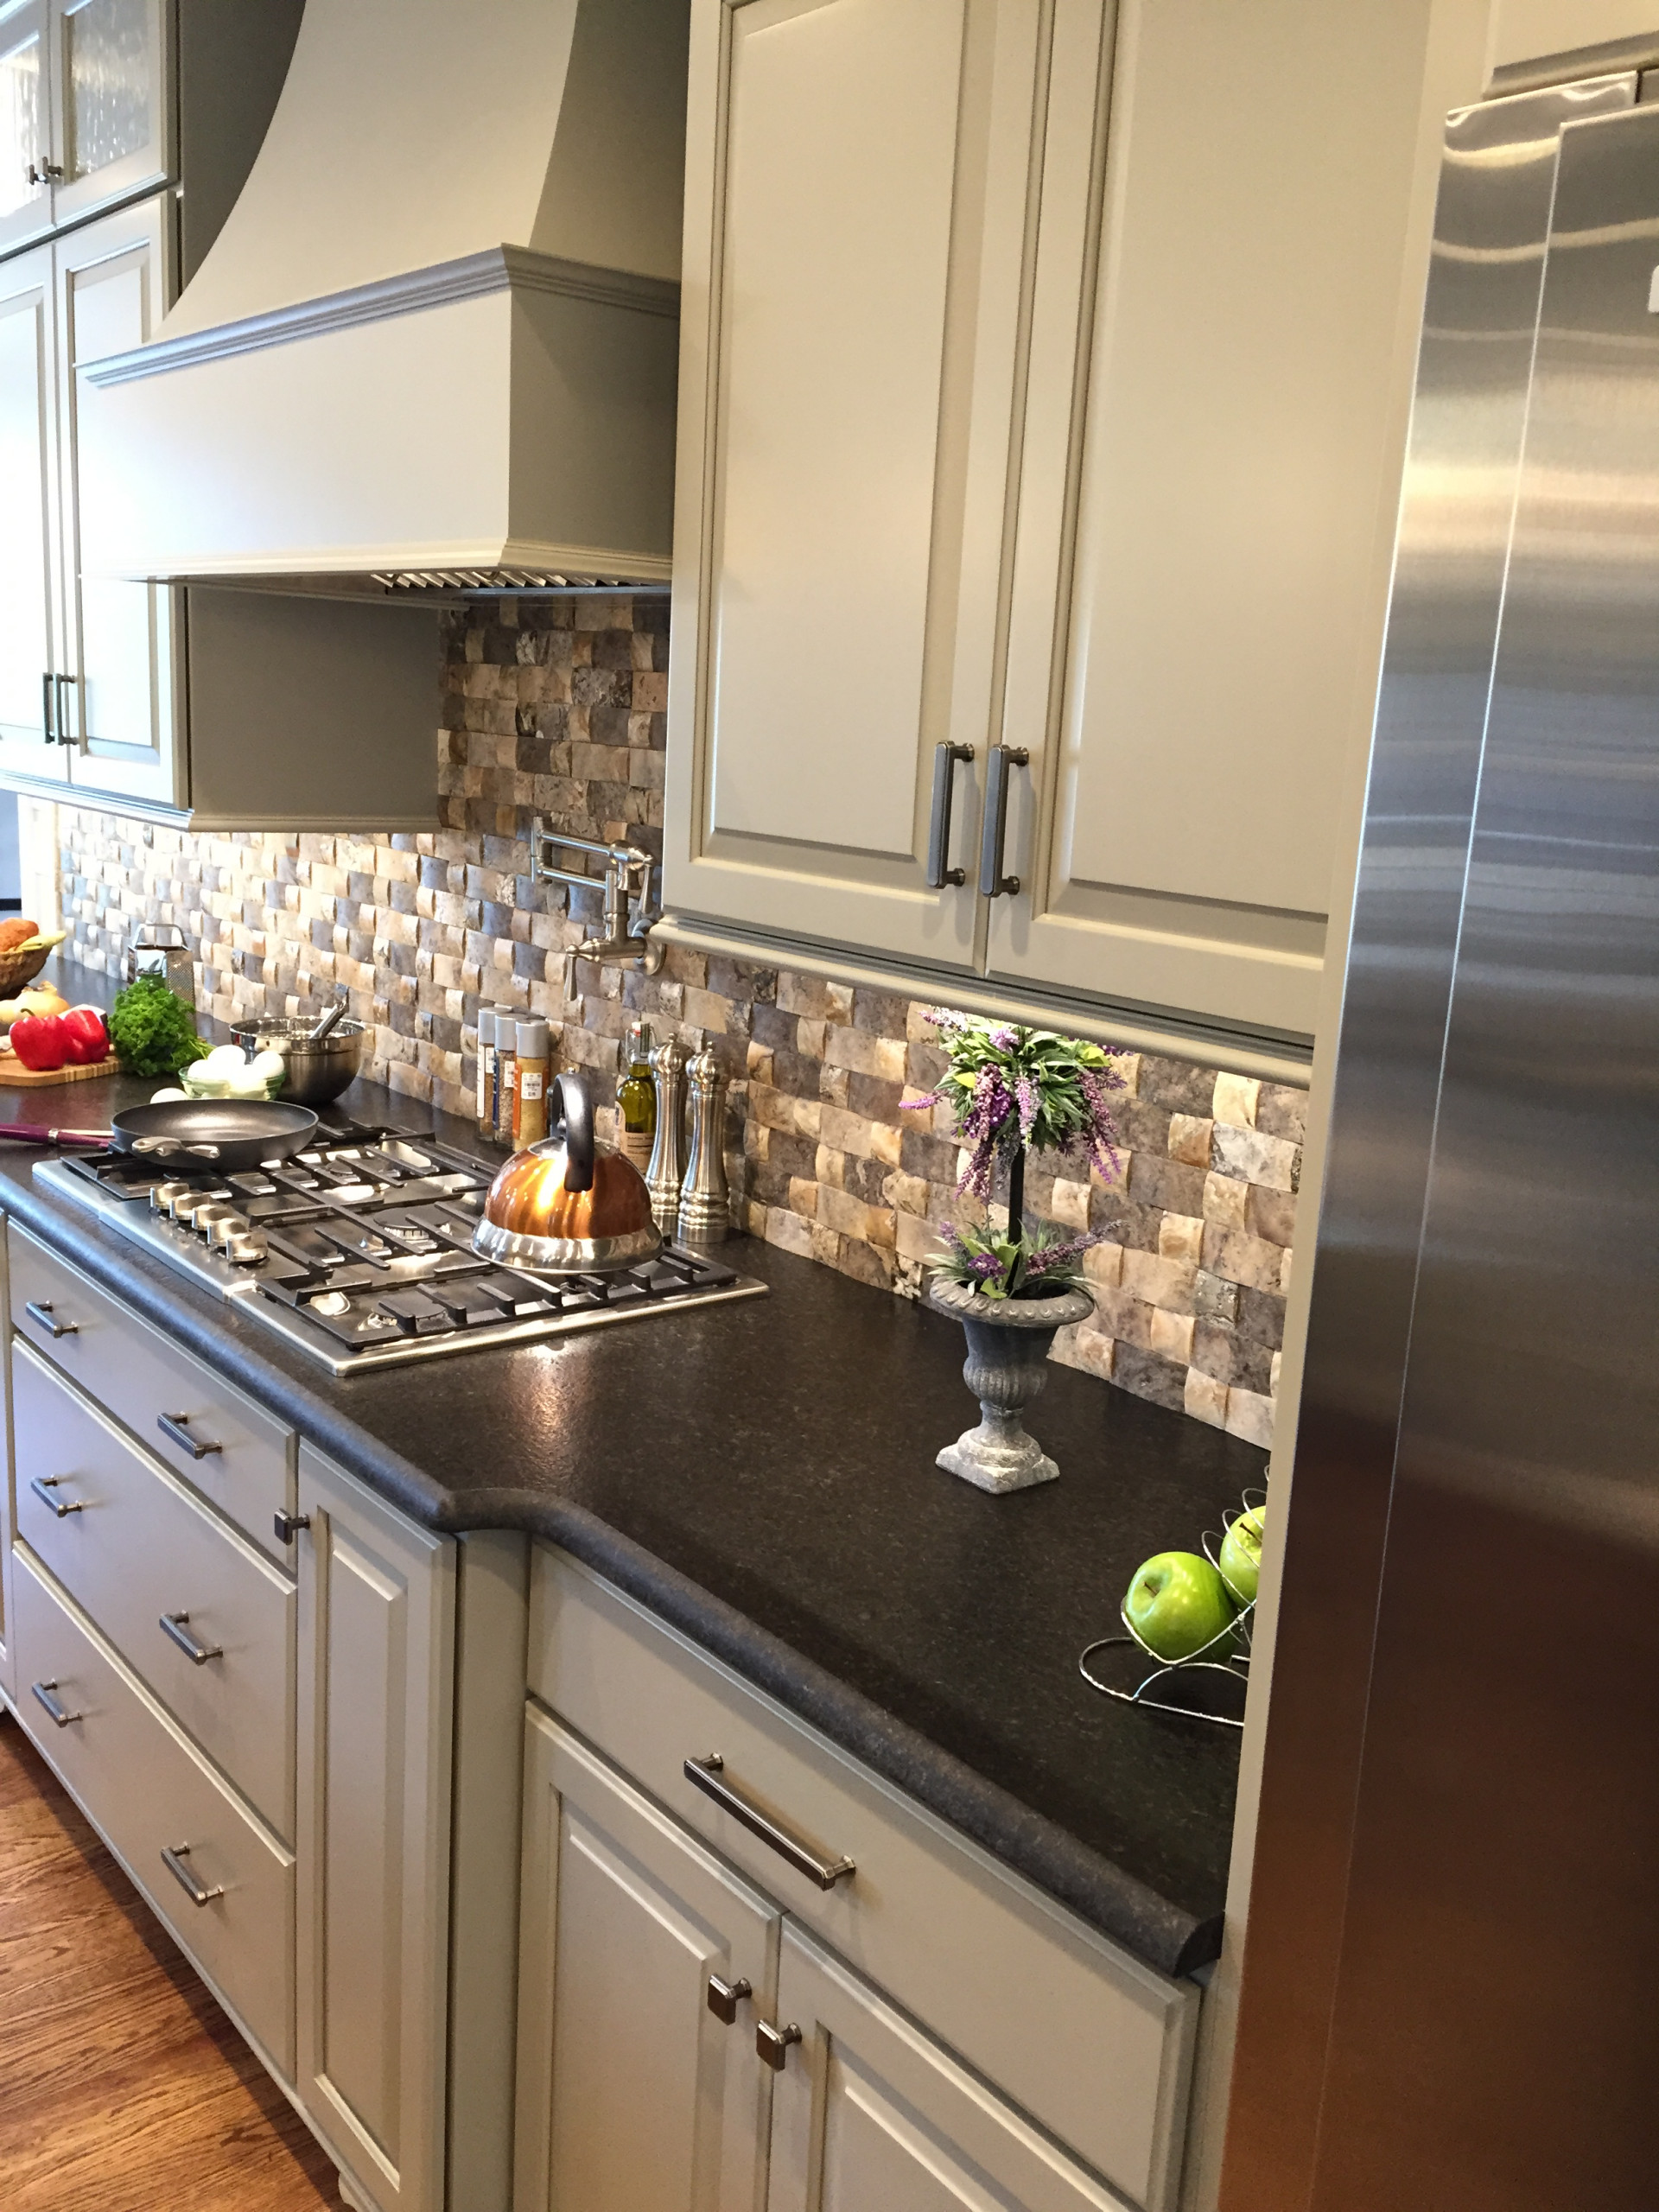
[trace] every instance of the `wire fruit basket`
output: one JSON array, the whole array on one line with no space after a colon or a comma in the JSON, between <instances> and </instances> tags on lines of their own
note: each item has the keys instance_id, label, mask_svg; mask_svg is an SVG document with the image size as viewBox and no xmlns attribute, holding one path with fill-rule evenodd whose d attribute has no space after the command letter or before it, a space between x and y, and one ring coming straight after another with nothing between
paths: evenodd
<instances>
[{"instance_id":1,"label":"wire fruit basket","mask_svg":"<svg viewBox=\"0 0 1659 2212\"><path fill-rule=\"evenodd\" d=\"M1185 1659L1171 1661L1156 1653L1136 1631L1124 1605L1119 1609L1126 1634L1097 1639L1086 1646L1077 1663L1080 1675L1096 1692L1118 1701L1236 1730L1242 1729L1249 1670L1255 1598L1241 1604L1231 1623ZM1242 1514L1265 1508L1266 1491L1245 1491L1237 1510L1224 1516L1222 1533L1206 1530L1200 1539L1204 1554L1227 1582L1218 1555L1227 1530ZM1096 1654L1112 1654L1110 1658L1096 1661Z\"/></svg>"},{"instance_id":2,"label":"wire fruit basket","mask_svg":"<svg viewBox=\"0 0 1659 2212\"><path fill-rule=\"evenodd\" d=\"M0 999L13 997L37 976L53 951L67 933L60 931L26 941L24 944L0 954Z\"/></svg>"}]
</instances>

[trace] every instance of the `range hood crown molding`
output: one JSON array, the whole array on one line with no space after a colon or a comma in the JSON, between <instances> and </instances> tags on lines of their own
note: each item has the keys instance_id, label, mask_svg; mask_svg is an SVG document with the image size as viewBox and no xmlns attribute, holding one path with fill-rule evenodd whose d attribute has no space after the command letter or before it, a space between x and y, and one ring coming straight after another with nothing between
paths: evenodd
<instances>
[{"instance_id":1,"label":"range hood crown molding","mask_svg":"<svg viewBox=\"0 0 1659 2212\"><path fill-rule=\"evenodd\" d=\"M588 579L655 581L669 575L677 349L679 201L688 0L480 0L464 14L467 79L456 80L457 16L448 0L309 0L283 97L246 185L202 265L147 346L77 366L82 400L84 571L152 579L252 579L520 569Z\"/></svg>"},{"instance_id":2,"label":"range hood crown molding","mask_svg":"<svg viewBox=\"0 0 1659 2212\"><path fill-rule=\"evenodd\" d=\"M173 370L506 290L539 291L677 320L679 297L678 283L570 262L503 245L436 265L217 326L162 335L143 346L95 361L84 372L86 380L100 389Z\"/></svg>"}]
</instances>

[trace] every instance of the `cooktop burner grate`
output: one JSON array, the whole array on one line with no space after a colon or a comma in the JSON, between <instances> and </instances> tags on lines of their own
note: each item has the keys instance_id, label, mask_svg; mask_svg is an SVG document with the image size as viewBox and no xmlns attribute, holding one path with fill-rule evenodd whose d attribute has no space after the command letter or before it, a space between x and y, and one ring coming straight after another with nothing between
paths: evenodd
<instances>
[{"instance_id":1,"label":"cooktop burner grate","mask_svg":"<svg viewBox=\"0 0 1659 2212\"><path fill-rule=\"evenodd\" d=\"M506 1268L474 1254L471 1241L493 1174L491 1167L450 1146L334 1116L321 1123L312 1150L238 1175L154 1165L111 1149L35 1163L34 1174L193 1280L238 1303L238 1310L340 1376L431 1356L522 1344L588 1327L766 1293L766 1284L740 1275L714 1254L671 1243L656 1261L615 1274L550 1275Z\"/></svg>"}]
</instances>

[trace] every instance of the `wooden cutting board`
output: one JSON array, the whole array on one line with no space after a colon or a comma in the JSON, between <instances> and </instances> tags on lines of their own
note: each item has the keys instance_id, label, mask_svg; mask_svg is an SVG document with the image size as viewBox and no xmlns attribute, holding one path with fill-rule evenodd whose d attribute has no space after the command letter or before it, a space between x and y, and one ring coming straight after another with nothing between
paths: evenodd
<instances>
[{"instance_id":1,"label":"wooden cutting board","mask_svg":"<svg viewBox=\"0 0 1659 2212\"><path fill-rule=\"evenodd\" d=\"M52 1087L93 1078L113 1076L121 1072L118 1058L112 1055L96 1064L68 1065L54 1071L29 1071L13 1052L0 1053L0 1086L28 1089Z\"/></svg>"}]
</instances>

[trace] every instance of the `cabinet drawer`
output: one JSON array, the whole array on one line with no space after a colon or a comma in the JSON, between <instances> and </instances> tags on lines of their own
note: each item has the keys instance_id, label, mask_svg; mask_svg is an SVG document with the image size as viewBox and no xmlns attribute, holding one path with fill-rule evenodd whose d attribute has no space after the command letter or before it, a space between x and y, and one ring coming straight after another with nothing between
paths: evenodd
<instances>
[{"instance_id":1,"label":"cabinet drawer","mask_svg":"<svg viewBox=\"0 0 1659 2212\"><path fill-rule=\"evenodd\" d=\"M138 1438L165 1465L181 1475L270 1554L286 1562L290 1554L274 1536L274 1516L296 1508L296 1450L294 1435L206 1366L175 1346L14 1224L9 1230L11 1321L17 1336L52 1362Z\"/></svg>"},{"instance_id":2,"label":"cabinet drawer","mask_svg":"<svg viewBox=\"0 0 1659 2212\"><path fill-rule=\"evenodd\" d=\"M537 1547L533 1578L530 1677L532 1692L678 1816L1118 2189L1157 2212L1174 2202L1198 2003L1195 1987L1160 1975L1089 1928L615 1590L550 1547ZM829 1862L847 1855L856 1869L827 1892L686 1779L684 1761L720 1752L723 1780Z\"/></svg>"},{"instance_id":3,"label":"cabinet drawer","mask_svg":"<svg viewBox=\"0 0 1659 2212\"><path fill-rule=\"evenodd\" d=\"M16 1344L12 1362L18 1531L102 1632L276 1830L291 1838L294 1765L293 1649L296 1593L287 1578L177 1482L139 1452L125 1436L22 1344ZM198 1663L179 1645L180 1635L214 1655ZM175 1637L161 1625L169 1617L175 1622Z\"/></svg>"},{"instance_id":4,"label":"cabinet drawer","mask_svg":"<svg viewBox=\"0 0 1659 2212\"><path fill-rule=\"evenodd\" d=\"M293 2079L294 1859L269 1837L188 1745L133 1675L73 1612L22 1545L14 1548L18 1713L31 1736L163 1921L285 2080ZM197 1906L162 1856L183 1849L179 1865L203 1890L220 1891ZM56 1726L34 1688L37 1683L68 1719Z\"/></svg>"}]
</instances>

